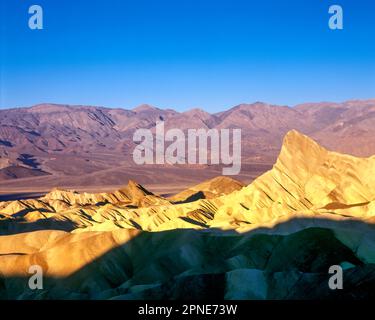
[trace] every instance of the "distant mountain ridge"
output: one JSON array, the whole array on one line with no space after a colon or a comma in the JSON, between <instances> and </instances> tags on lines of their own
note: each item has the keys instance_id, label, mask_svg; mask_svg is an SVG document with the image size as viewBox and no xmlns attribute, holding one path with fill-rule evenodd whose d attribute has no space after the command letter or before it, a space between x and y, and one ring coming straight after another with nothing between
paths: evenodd
<instances>
[{"instance_id":1,"label":"distant mountain ridge","mask_svg":"<svg viewBox=\"0 0 375 320\"><path fill-rule=\"evenodd\" d=\"M289 131L295 129L312 137L322 145L335 151L365 157L375 154L375 99L370 100L353 100L340 103L331 103L327 102L302 104L294 107L280 106L258 102L251 104L241 104L222 112L211 114L199 108L181 112L170 109L163 110L149 105L142 105L131 110L90 106L74 106L54 104L41 104L30 107L0 110L0 171L11 166L20 166L34 170L42 170L53 175L86 174L101 171L121 165L133 166L132 153L135 145L132 140L133 132L139 128L154 129L157 121L165 121L166 131L170 128L189 129L209 129L242 128L242 161L246 172L246 164L259 163L273 163L281 146L283 136ZM32 167L20 159L20 154L26 154L35 159L38 167ZM27 170L22 170L24 177L28 177Z\"/></svg>"}]
</instances>

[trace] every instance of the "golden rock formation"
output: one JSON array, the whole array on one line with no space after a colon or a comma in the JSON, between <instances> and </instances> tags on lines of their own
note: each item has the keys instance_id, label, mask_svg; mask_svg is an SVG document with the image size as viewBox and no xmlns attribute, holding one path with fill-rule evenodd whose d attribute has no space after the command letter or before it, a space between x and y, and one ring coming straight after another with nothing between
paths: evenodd
<instances>
[{"instance_id":1,"label":"golden rock formation","mask_svg":"<svg viewBox=\"0 0 375 320\"><path fill-rule=\"evenodd\" d=\"M338 250L342 253L341 261L354 266L366 263L375 263L375 238L372 225L375 221L375 157L359 158L328 151L309 138L295 131L291 131L286 136L279 156L273 168L246 187L232 179L220 177L191 188L167 200L150 192L134 182L129 182L127 187L112 193L89 194L55 189L44 197L37 199L0 202L0 278L7 282L28 276L28 266L35 264L42 266L48 279L64 278L63 283L54 283L53 290L48 293L51 297L64 295L73 298L93 297L98 291L102 294L101 298L125 295L129 298L139 291L150 290L169 277L179 274L187 275L204 274L204 252L212 250L224 250L226 257L219 265L210 268L210 272L227 272L227 298L237 297L238 280L245 276L265 282L263 271L269 268L275 271L274 261L258 264L239 249L248 242L253 243L254 235L265 234L270 237L256 240L269 251L276 250L278 242L294 237L293 232L305 231L300 241L318 241L314 232L307 231L309 227L327 228L334 231L316 231L319 236L332 243L325 248L331 255ZM22 285L12 284L12 296L23 296ZM265 286L260 292L247 292L250 297L265 297ZM356 231L346 224L336 223L366 223ZM257 271L242 273L241 268L257 268ZM166 254L173 247L176 261ZM99 280L92 281L92 274L100 275ZM114 291L112 283L122 284ZM288 223L288 228L278 227ZM106 263L99 262L104 256Z\"/></svg>"}]
</instances>

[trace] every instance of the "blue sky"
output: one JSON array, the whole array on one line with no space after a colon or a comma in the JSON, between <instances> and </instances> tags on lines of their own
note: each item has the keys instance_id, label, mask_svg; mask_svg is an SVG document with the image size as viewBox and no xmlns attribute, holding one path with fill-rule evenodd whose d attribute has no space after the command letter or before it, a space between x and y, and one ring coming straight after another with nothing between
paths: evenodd
<instances>
[{"instance_id":1,"label":"blue sky","mask_svg":"<svg viewBox=\"0 0 375 320\"><path fill-rule=\"evenodd\" d=\"M356 98L375 98L375 0L285 0L281 1L201 0L74 0L0 0L2 6L1 28L1 108L33 105L43 102L98 105L129 108L145 103L164 108L172 108L181 111L197 106L211 112L220 111L243 102L263 101L278 104L292 105L309 101L340 101ZM331 31L328 27L328 7L333 4L340 4L344 11L344 30ZM33 4L41 5L44 11L44 30L30 30L28 26L28 7Z\"/></svg>"}]
</instances>

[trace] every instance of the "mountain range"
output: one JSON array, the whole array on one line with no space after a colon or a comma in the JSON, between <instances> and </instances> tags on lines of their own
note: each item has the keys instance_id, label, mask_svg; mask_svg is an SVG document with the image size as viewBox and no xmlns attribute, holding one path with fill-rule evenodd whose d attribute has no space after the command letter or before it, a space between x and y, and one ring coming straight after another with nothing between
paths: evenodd
<instances>
[{"instance_id":1,"label":"mountain range","mask_svg":"<svg viewBox=\"0 0 375 320\"><path fill-rule=\"evenodd\" d=\"M0 193L21 191L29 187L37 191L44 192L53 187L72 187L76 188L98 186L106 188L123 185L127 180L132 179L146 185L160 185L173 180L177 185L186 187L219 175L221 170L217 165L205 166L180 165L176 166L143 166L139 169L132 159L132 152L135 146L132 137L135 130L139 128L154 129L157 121L164 121L166 130L171 128L188 129L203 129L242 128L242 171L236 178L248 183L265 171L269 170L276 159L284 136L289 131L295 129L313 138L323 146L336 151L362 157L375 154L375 100L354 100L341 103L308 103L292 107L272 105L264 103L242 104L223 112L211 114L199 109L194 109L184 112L178 112L171 109L161 109L147 105L142 105L131 110L88 106L75 106L52 104L41 104L26 108L19 108L0 110ZM176 189L174 185L161 191L166 193ZM160 174L156 175L152 174L156 169Z\"/></svg>"}]
</instances>

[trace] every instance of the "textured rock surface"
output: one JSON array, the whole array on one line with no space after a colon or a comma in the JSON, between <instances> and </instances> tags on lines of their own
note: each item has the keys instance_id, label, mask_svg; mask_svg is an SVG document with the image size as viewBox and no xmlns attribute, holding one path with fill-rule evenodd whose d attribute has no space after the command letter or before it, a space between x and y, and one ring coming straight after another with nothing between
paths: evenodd
<instances>
[{"instance_id":1,"label":"textured rock surface","mask_svg":"<svg viewBox=\"0 0 375 320\"><path fill-rule=\"evenodd\" d=\"M292 130L286 136L278 159L272 170L264 174L248 186L244 187L230 179L217 178L192 188L169 200L153 194L134 182L122 189L112 193L93 194L56 190L39 199L0 202L0 298L42 299L47 298L70 299L202 299L206 298L247 299L307 299L370 298L374 296L375 274L375 158L357 158L328 151L304 135ZM44 290L31 291L27 289L28 267L37 264L43 267L44 273ZM344 290L330 290L328 268L333 265L341 265L344 270ZM201 191L205 199L197 200L192 196Z\"/></svg>"}]
</instances>

